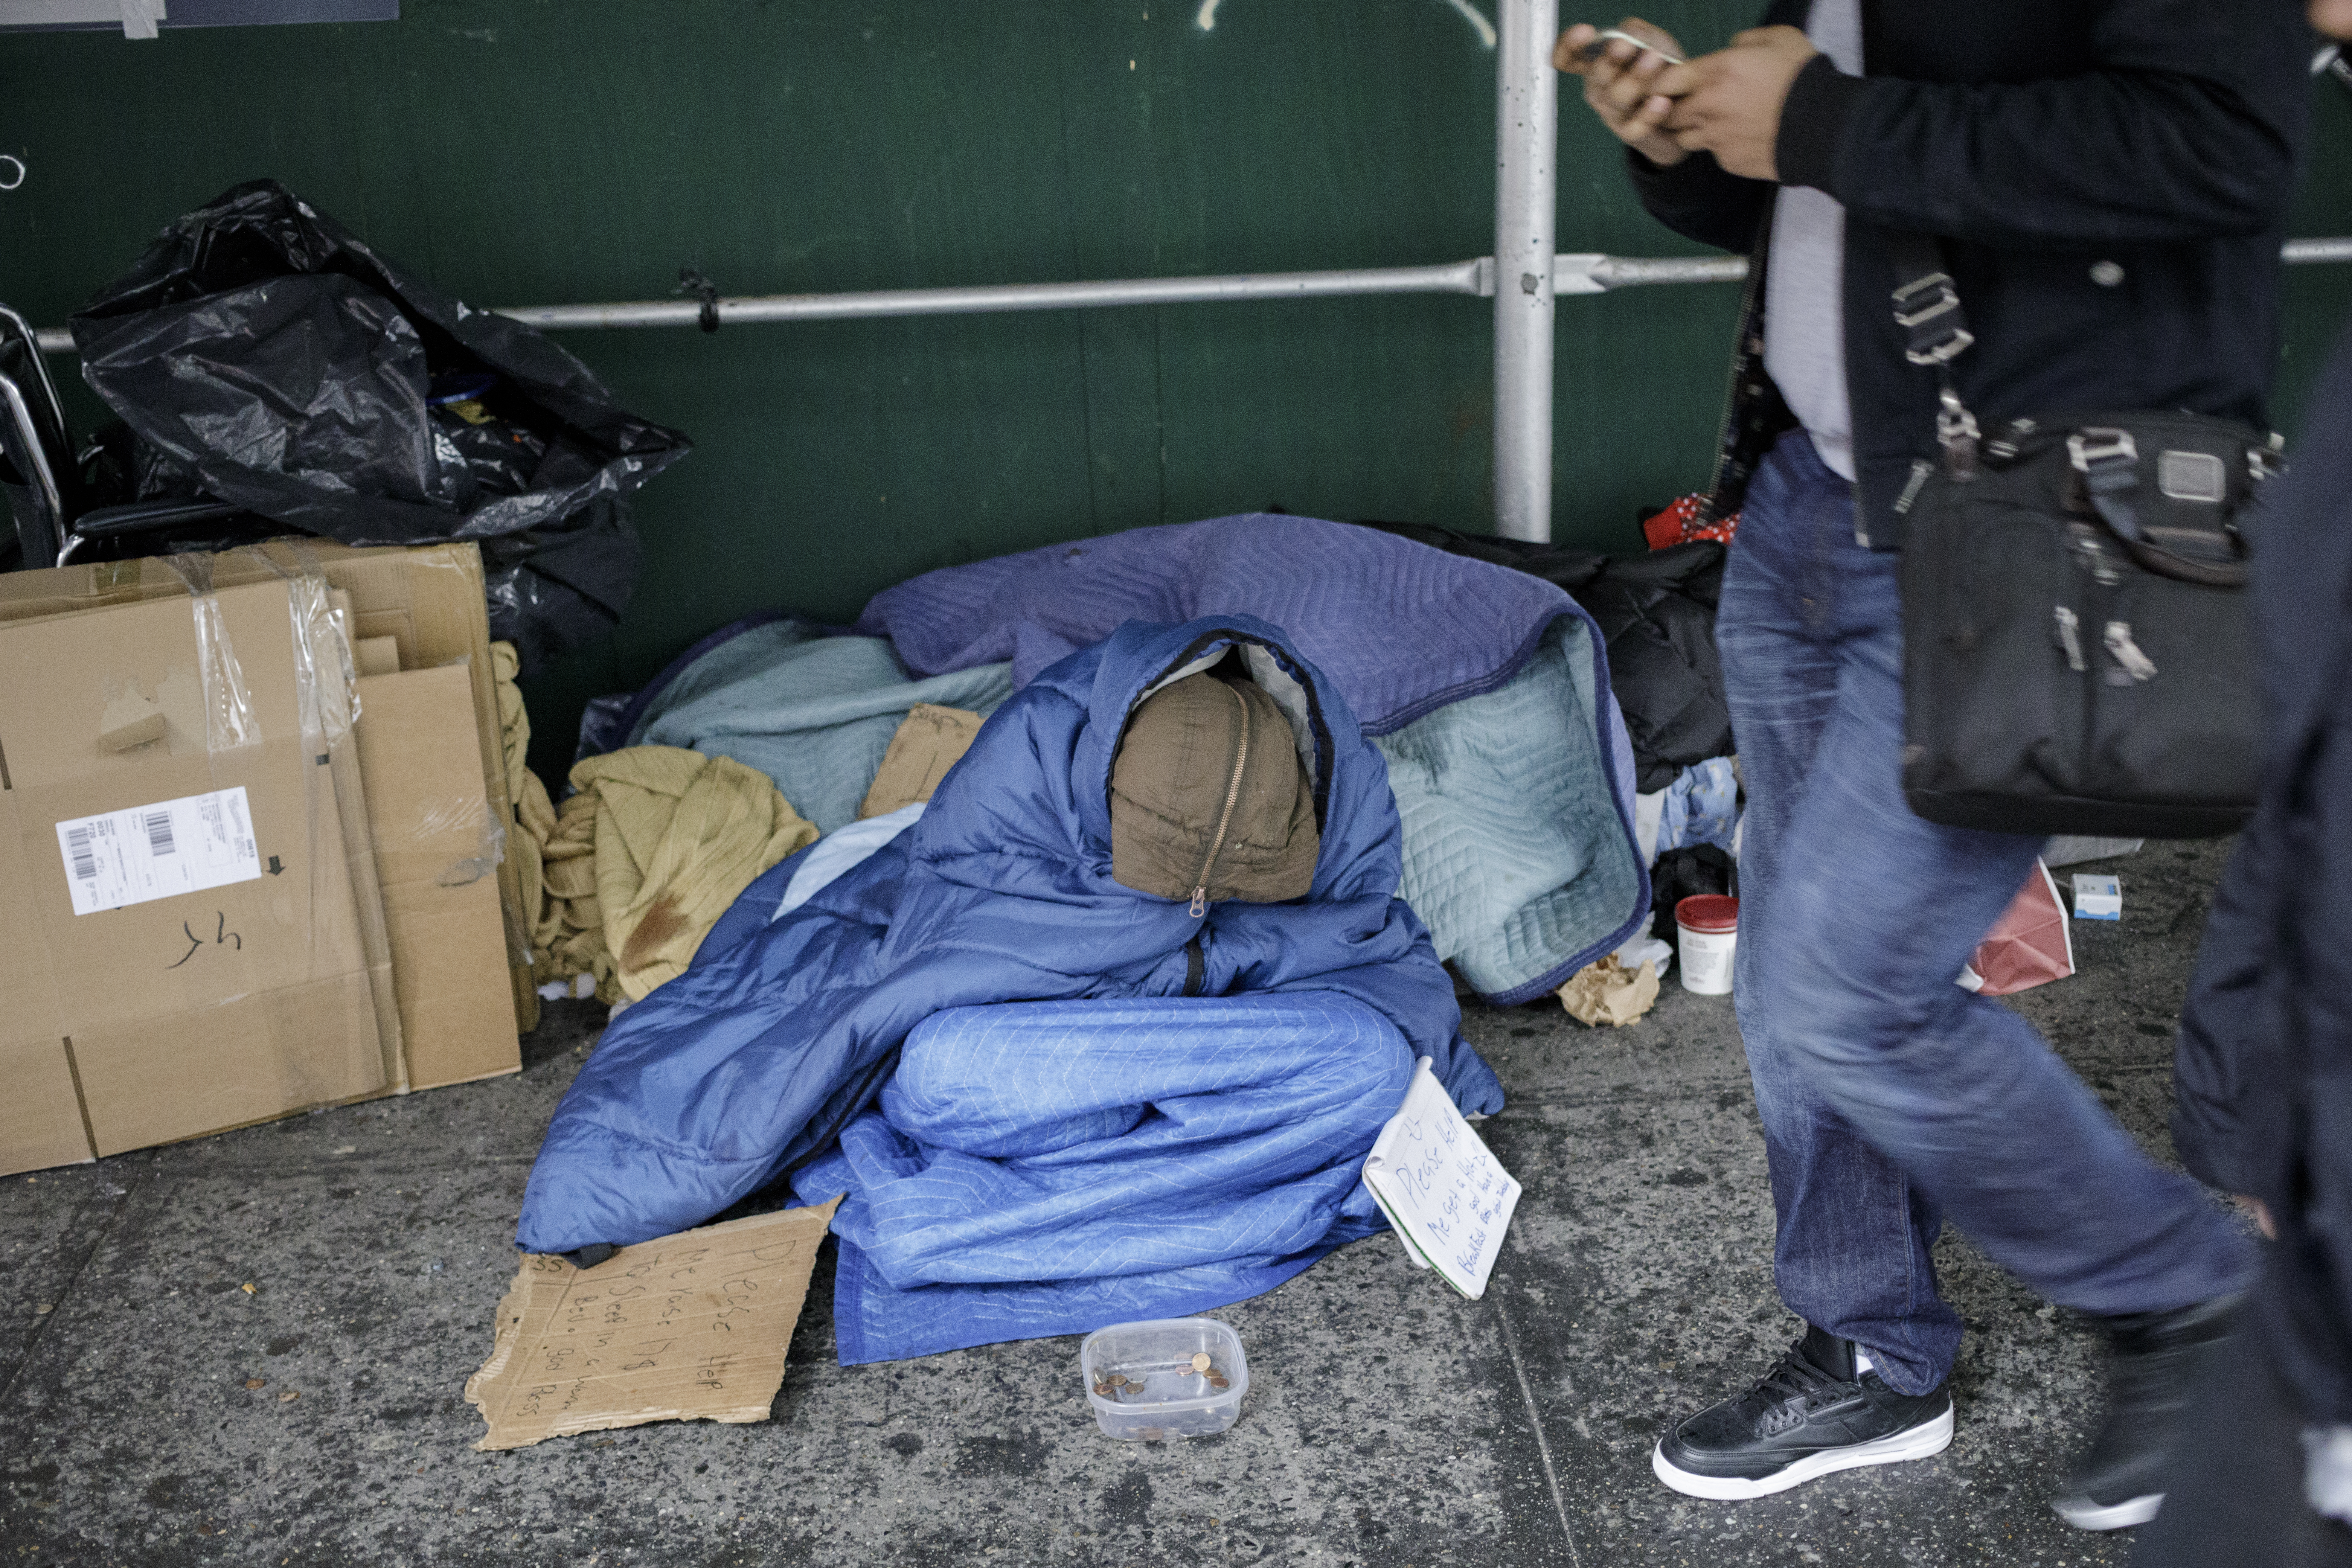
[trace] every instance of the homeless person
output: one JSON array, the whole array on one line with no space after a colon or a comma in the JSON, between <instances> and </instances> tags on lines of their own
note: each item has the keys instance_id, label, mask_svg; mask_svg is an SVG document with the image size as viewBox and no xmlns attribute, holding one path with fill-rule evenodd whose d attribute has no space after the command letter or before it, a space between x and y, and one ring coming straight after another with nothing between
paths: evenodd
<instances>
[{"instance_id":1,"label":"homeless person","mask_svg":"<svg viewBox=\"0 0 2352 1568\"><path fill-rule=\"evenodd\" d=\"M804 1201L849 1194L833 1226L843 1240L835 1311L843 1362L878 1360L1199 1310L1259 1293L1380 1224L1358 1168L1423 1055L1465 1112L1498 1110L1500 1084L1461 1035L1454 993L1418 918L1398 897L1402 835L1383 763L1330 684L1270 626L1238 615L1170 626L1134 622L1050 668L998 710L910 829L779 919L771 920L797 863L788 859L752 885L706 940L690 967L614 1023L558 1108L529 1183L518 1238L527 1250L558 1252L628 1243L695 1226L788 1173Z\"/></svg>"}]
</instances>

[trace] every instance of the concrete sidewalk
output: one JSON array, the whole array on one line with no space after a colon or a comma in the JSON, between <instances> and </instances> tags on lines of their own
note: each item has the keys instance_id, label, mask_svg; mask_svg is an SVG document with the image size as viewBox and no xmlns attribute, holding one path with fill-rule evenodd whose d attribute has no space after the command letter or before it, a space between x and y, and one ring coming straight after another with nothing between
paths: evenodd
<instances>
[{"instance_id":1,"label":"concrete sidewalk","mask_svg":"<svg viewBox=\"0 0 2352 1568\"><path fill-rule=\"evenodd\" d=\"M1673 985L1654 1015L1624 1031L1587 1031L1552 1005L1470 1010L1465 1023L1512 1097L1485 1135L1527 1188L1488 1296L1465 1303L1380 1237L1343 1249L1276 1292L1220 1312L1246 1342L1253 1382L1240 1424L1226 1435L1167 1447L1118 1446L1097 1434L1077 1383L1075 1338L991 1347L909 1363L845 1369L834 1363L827 1247L768 1425L667 1425L559 1439L504 1455L472 1451L483 1426L459 1390L490 1348L492 1311L514 1271L513 1221L538 1137L602 1018L592 1003L552 1006L518 1078L344 1109L0 1184L0 1562L80 1564L1262 1563L1403 1565L2125 1563L2129 1538L2078 1535L2046 1508L2068 1457L2096 1420L2098 1360L2092 1337L1947 1234L1938 1263L1969 1328L1956 1376L1959 1435L1947 1455L1916 1465L1840 1475L1758 1503L1707 1505L1668 1493L1650 1475L1649 1448L1664 1422L1759 1374L1797 1330L1771 1294L1765 1159L1728 1000L1689 997ZM2161 846L2123 861L2124 921L2075 925L2080 975L2019 1000L2129 1127L2165 1157L2171 1026L2225 846Z\"/></svg>"}]
</instances>

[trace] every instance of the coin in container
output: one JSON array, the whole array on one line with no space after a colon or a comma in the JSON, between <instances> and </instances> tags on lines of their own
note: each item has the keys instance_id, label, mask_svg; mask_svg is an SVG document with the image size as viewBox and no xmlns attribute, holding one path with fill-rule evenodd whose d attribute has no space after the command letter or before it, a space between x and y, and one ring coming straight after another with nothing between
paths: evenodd
<instances>
[{"instance_id":1,"label":"coin in container","mask_svg":"<svg viewBox=\"0 0 2352 1568\"><path fill-rule=\"evenodd\" d=\"M1205 1352L1196 1352L1191 1359L1192 1369L1196 1373L1207 1373L1213 1365L1212 1357Z\"/></svg>"}]
</instances>

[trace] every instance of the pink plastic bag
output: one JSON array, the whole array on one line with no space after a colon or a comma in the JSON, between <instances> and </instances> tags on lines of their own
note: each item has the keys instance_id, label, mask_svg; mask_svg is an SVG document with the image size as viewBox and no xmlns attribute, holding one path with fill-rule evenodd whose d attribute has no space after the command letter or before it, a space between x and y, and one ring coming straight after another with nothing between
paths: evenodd
<instances>
[{"instance_id":1,"label":"pink plastic bag","mask_svg":"<svg viewBox=\"0 0 2352 1568\"><path fill-rule=\"evenodd\" d=\"M2075 973L2068 919L2053 877L2038 859L2023 888L1981 942L1956 982L1964 988L1984 995L2005 996Z\"/></svg>"}]
</instances>

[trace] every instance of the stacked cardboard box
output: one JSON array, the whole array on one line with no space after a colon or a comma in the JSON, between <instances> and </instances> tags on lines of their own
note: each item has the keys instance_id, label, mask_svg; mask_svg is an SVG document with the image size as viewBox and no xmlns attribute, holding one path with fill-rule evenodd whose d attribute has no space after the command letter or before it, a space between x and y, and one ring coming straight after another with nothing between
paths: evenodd
<instances>
[{"instance_id":1,"label":"stacked cardboard box","mask_svg":"<svg viewBox=\"0 0 2352 1568\"><path fill-rule=\"evenodd\" d=\"M515 865L501 851L512 822L491 674L479 558L472 544L362 551L309 542L212 557L209 594L192 597L185 566L143 560L0 575L0 1172L26 1170L206 1133L323 1105L517 1071L519 1030L536 1023ZM340 641L373 673L348 680Z\"/></svg>"}]
</instances>

